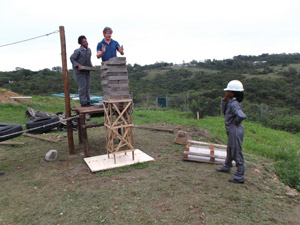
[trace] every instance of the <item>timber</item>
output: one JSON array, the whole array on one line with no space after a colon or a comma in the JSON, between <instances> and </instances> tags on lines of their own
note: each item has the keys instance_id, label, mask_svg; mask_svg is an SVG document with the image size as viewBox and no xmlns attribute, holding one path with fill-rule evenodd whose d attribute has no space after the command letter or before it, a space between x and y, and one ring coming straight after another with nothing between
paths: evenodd
<instances>
[{"instance_id":1,"label":"timber","mask_svg":"<svg viewBox=\"0 0 300 225\"><path fill-rule=\"evenodd\" d=\"M68 81L67 66L66 47L65 35L64 26L60 26L59 28L60 34L61 46L62 66L62 70L64 86L65 102L66 119L67 119L72 116L71 115L70 96L69 86ZM68 141L69 149L69 153L71 154L75 154L74 145L73 130L72 125L72 121L68 119L67 124Z\"/></svg>"},{"instance_id":2,"label":"timber","mask_svg":"<svg viewBox=\"0 0 300 225\"><path fill-rule=\"evenodd\" d=\"M27 133L22 134L27 137L29 137L42 140L45 141L56 143L57 143L57 140L49 138L47 138L40 136Z\"/></svg>"},{"instance_id":3,"label":"timber","mask_svg":"<svg viewBox=\"0 0 300 225\"><path fill-rule=\"evenodd\" d=\"M213 143L202 142L198 141L188 140L187 143L185 151L183 153L183 160L184 160L209 163L216 164L224 164L226 158L227 150L226 152L227 147L226 145L222 145Z\"/></svg>"}]
</instances>

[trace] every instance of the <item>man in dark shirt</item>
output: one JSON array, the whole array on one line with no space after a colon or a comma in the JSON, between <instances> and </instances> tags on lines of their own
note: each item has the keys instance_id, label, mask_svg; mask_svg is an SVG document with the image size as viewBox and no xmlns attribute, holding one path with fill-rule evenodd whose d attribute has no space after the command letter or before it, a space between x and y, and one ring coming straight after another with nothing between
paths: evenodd
<instances>
[{"instance_id":1,"label":"man in dark shirt","mask_svg":"<svg viewBox=\"0 0 300 225\"><path fill-rule=\"evenodd\" d=\"M98 43L97 48L97 57L98 59L102 58L102 62L107 61L111 58L116 57L117 55L116 51L117 51L122 55L124 55L124 51L123 46L124 45L120 46L119 43L111 38L113 32L111 28L107 27L105 27L103 31L104 38L102 41Z\"/></svg>"},{"instance_id":2,"label":"man in dark shirt","mask_svg":"<svg viewBox=\"0 0 300 225\"><path fill-rule=\"evenodd\" d=\"M84 70L80 70L82 65L83 66L92 66L91 59L91 51L89 47L88 49L88 44L87 40L85 36L80 36L78 39L78 44L81 44L80 48L76 49L69 59L71 60L73 67L73 72L76 82L77 80L78 86L78 91L79 95L80 103L82 107L88 107L91 105L90 102L90 71Z\"/></svg>"}]
</instances>

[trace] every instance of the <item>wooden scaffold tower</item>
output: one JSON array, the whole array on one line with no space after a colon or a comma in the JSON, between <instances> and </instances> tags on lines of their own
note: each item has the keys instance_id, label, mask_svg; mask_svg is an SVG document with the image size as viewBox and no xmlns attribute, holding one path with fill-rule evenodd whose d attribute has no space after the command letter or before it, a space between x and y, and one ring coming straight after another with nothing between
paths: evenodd
<instances>
[{"instance_id":1,"label":"wooden scaffold tower","mask_svg":"<svg viewBox=\"0 0 300 225\"><path fill-rule=\"evenodd\" d=\"M104 93L103 104L104 111L105 115L106 139L106 147L108 158L109 158L111 153L114 158L114 163L116 163L116 158L115 154L119 153L123 153L127 154L128 152L132 152L132 158L134 161L134 151L135 149L133 143L133 126L131 117L133 108L132 100L129 95L128 78L128 74L126 66L126 57L115 57L103 63L101 69L102 84Z\"/></svg>"}]
</instances>

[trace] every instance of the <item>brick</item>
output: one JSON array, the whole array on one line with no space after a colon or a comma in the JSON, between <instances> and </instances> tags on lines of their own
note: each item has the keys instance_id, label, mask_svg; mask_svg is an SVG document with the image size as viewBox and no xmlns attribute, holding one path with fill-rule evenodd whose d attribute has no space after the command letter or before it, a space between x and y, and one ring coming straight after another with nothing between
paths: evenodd
<instances>
[{"instance_id":1,"label":"brick","mask_svg":"<svg viewBox=\"0 0 300 225\"><path fill-rule=\"evenodd\" d=\"M122 64L126 65L126 57L115 57L113 58L112 58L106 62L107 64L112 65L122 65Z\"/></svg>"},{"instance_id":2,"label":"brick","mask_svg":"<svg viewBox=\"0 0 300 225\"><path fill-rule=\"evenodd\" d=\"M115 80L120 80L118 81L124 80L128 81L128 77L126 76L112 76L105 78L110 81Z\"/></svg>"}]
</instances>

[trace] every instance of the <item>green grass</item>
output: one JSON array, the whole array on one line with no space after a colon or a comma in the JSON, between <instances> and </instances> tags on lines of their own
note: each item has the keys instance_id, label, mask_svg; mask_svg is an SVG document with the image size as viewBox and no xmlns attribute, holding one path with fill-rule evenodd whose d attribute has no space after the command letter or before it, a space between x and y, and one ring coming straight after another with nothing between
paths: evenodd
<instances>
[{"instance_id":1,"label":"green grass","mask_svg":"<svg viewBox=\"0 0 300 225\"><path fill-rule=\"evenodd\" d=\"M279 131L264 127L257 123L244 121L245 132L243 146L244 151L253 153L273 159L276 162L275 167L279 176L284 183L294 188L300 189L300 150L299 152L300 140L300 134L293 134L283 131ZM206 117L200 120L194 120L192 113L186 112L180 112L172 110L167 110L165 111L136 111L134 115L134 122L139 123L168 122L169 123L200 127L210 131L214 135L209 139L212 141L216 141L220 140L222 144L226 144L227 140L225 132L224 121L224 117Z\"/></svg>"},{"instance_id":2,"label":"green grass","mask_svg":"<svg viewBox=\"0 0 300 225\"><path fill-rule=\"evenodd\" d=\"M227 181L233 174L219 174L214 170L219 166L209 164L183 161L182 156L185 146L173 144L174 134L143 129L134 129L134 146L154 158L155 162L141 164L100 172L93 174L89 172L82 155L83 147L78 144L77 132L74 133L76 155L69 155L66 132L54 132L44 135L49 137L61 136L58 143L47 142L22 136L16 139L26 144L14 146L0 146L0 170L5 170L5 175L0 177L0 186L2 194L0 198L0 224L145 224L297 224L300 218L300 197L292 199L285 196L285 185L274 178L274 165L291 174L287 166L278 164L278 157L284 159L288 163L290 159L284 154L299 147L299 136L266 128L258 124L245 122L244 152L247 168L244 185L229 184ZM210 131L211 135L204 140L227 144L223 117L206 117L196 121L192 114L173 110L157 111L138 111L133 112L133 123L142 126L162 127L176 129L180 124L182 129L202 128ZM55 112L63 110L63 99L46 97L34 97L32 104L9 105L3 103L0 113L0 122L13 121L21 124L26 121L24 109L29 106L38 110ZM89 144L92 156L105 154L105 128L99 127L88 129ZM46 162L43 157L51 149L56 149L58 153L58 161ZM201 139L200 134L192 137Z\"/></svg>"},{"instance_id":3,"label":"green grass","mask_svg":"<svg viewBox=\"0 0 300 225\"><path fill-rule=\"evenodd\" d=\"M64 102L64 98L55 97L39 96L32 96L32 103L21 103L17 105L11 103L7 104L1 104L0 117L0 122L5 123L14 123L23 124L23 125L28 121L28 117L25 114L25 113L28 107L32 108L36 110L44 111L53 113L60 112L65 112ZM71 104L75 106L76 102L71 100Z\"/></svg>"}]
</instances>

